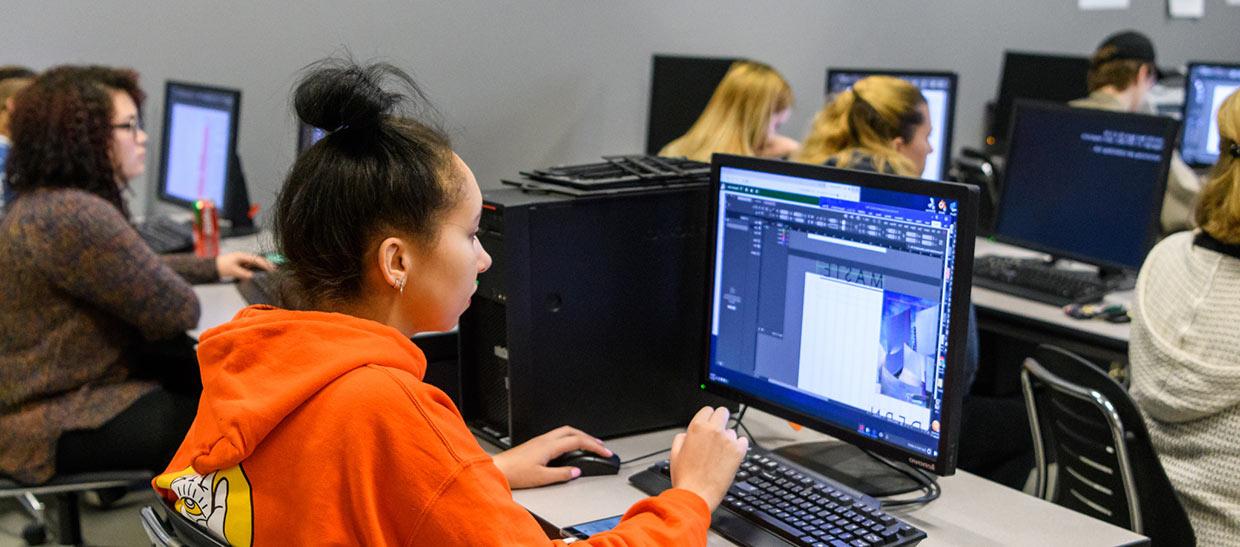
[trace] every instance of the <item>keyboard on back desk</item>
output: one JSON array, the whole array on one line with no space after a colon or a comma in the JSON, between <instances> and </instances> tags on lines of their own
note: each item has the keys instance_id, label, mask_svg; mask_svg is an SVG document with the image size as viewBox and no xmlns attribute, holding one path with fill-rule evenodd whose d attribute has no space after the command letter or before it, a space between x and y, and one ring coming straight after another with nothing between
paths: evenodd
<instances>
[{"instance_id":1,"label":"keyboard on back desk","mask_svg":"<svg viewBox=\"0 0 1240 547\"><path fill-rule=\"evenodd\" d=\"M787 461L757 447L751 447L725 499L712 516L712 528L732 541L745 545L793 545L843 547L897 546L914 545L927 537L926 533L905 523L881 510L877 501ZM630 482L645 493L655 495L671 487L669 461L662 461L631 477Z\"/></svg>"},{"instance_id":2,"label":"keyboard on back desk","mask_svg":"<svg viewBox=\"0 0 1240 547\"><path fill-rule=\"evenodd\" d=\"M1040 261L996 256L983 256L975 258L973 274L974 285L1054 305L1061 306L1075 302L1084 302L1102 298L1108 291L1108 285L1091 272L1062 270Z\"/></svg>"},{"instance_id":3,"label":"keyboard on back desk","mask_svg":"<svg viewBox=\"0 0 1240 547\"><path fill-rule=\"evenodd\" d=\"M135 229L141 237L156 254L163 254L181 252L192 250L193 246L193 230L189 224L177 222L166 216L152 216L143 222L136 224Z\"/></svg>"}]
</instances>

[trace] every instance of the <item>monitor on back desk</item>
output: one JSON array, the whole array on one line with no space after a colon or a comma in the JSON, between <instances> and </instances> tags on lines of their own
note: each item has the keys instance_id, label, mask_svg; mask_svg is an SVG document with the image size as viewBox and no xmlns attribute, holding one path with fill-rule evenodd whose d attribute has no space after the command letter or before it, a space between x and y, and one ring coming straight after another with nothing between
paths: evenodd
<instances>
[{"instance_id":1,"label":"monitor on back desk","mask_svg":"<svg viewBox=\"0 0 1240 547\"><path fill-rule=\"evenodd\" d=\"M239 90L170 81L166 83L158 194L161 200L186 208L194 208L200 200L209 199L215 204L222 219L231 223L224 235L245 235L254 231L250 201L237 150L237 143L241 95Z\"/></svg>"},{"instance_id":2,"label":"monitor on back desk","mask_svg":"<svg viewBox=\"0 0 1240 547\"><path fill-rule=\"evenodd\" d=\"M1195 167L1207 167L1217 163L1219 152L1218 110L1224 99L1240 88L1240 64L1202 63L1190 63L1185 85L1185 97L1183 111L1184 132L1180 152L1185 162Z\"/></svg>"},{"instance_id":3,"label":"monitor on back desk","mask_svg":"<svg viewBox=\"0 0 1240 547\"><path fill-rule=\"evenodd\" d=\"M1109 268L1137 270L1159 235L1159 220L1170 158L1178 122L1168 117L1077 108L1048 103L1019 102L1015 108L995 233L996 239L1051 254Z\"/></svg>"}]
</instances>

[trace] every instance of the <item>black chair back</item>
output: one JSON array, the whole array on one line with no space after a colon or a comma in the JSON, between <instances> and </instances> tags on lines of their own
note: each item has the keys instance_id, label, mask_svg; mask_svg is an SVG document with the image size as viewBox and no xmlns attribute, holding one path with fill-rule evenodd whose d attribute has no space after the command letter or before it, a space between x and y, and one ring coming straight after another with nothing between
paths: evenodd
<instances>
[{"instance_id":1,"label":"black chair back","mask_svg":"<svg viewBox=\"0 0 1240 547\"><path fill-rule=\"evenodd\" d=\"M1043 498L1076 511L1148 536L1154 545L1195 545L1195 540L1189 520L1153 449L1142 415L1124 388L1089 361L1057 347L1042 344L1024 364L1021 376L1033 437L1037 470L1037 494Z\"/></svg>"}]
</instances>

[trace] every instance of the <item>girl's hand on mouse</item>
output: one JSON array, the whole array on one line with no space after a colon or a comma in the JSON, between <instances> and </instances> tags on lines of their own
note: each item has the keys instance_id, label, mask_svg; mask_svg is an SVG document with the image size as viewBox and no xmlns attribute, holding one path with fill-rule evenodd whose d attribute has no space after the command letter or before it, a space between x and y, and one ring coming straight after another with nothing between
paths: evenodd
<instances>
[{"instance_id":1,"label":"girl's hand on mouse","mask_svg":"<svg viewBox=\"0 0 1240 547\"><path fill-rule=\"evenodd\" d=\"M712 511L719 505L732 482L735 474L748 448L748 438L738 438L734 430L727 428L729 412L726 407L713 408L704 406L694 417L685 433L678 434L674 439L671 451L671 477L673 486L691 491L702 497Z\"/></svg>"},{"instance_id":2,"label":"girl's hand on mouse","mask_svg":"<svg viewBox=\"0 0 1240 547\"><path fill-rule=\"evenodd\" d=\"M238 280L247 280L251 278L255 270L273 271L275 267L271 262L260 256L251 253L239 252L231 252L218 255L215 261L218 274L221 279L228 278L234 278Z\"/></svg>"},{"instance_id":3,"label":"girl's hand on mouse","mask_svg":"<svg viewBox=\"0 0 1240 547\"><path fill-rule=\"evenodd\" d=\"M546 467L549 461L563 454L576 450L583 450L608 457L613 453L603 445L602 441L570 426L563 426L528 441L493 457L493 461L507 479L511 488L516 489L537 487L570 480L580 475L580 470L575 467Z\"/></svg>"}]
</instances>

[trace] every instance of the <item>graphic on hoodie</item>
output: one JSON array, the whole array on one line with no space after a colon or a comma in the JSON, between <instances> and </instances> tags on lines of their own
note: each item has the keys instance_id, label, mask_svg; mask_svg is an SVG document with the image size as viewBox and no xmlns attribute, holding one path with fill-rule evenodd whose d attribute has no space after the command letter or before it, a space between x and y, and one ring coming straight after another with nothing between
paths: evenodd
<instances>
[{"instance_id":1,"label":"graphic on hoodie","mask_svg":"<svg viewBox=\"0 0 1240 547\"><path fill-rule=\"evenodd\" d=\"M252 501L250 485L240 465L202 475L197 473L191 466L179 472L163 474L155 479L156 486L170 492L174 499L174 509L179 513L199 526L206 528L216 537L233 546L251 546L253 537L252 522Z\"/></svg>"}]
</instances>

